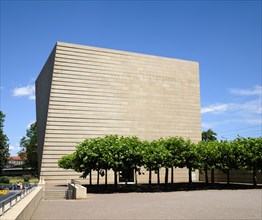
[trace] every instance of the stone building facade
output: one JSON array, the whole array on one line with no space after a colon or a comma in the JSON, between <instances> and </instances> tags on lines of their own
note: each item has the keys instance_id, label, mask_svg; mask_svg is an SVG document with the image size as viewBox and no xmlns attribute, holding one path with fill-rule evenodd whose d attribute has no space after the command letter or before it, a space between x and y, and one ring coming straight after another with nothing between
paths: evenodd
<instances>
[{"instance_id":1,"label":"stone building facade","mask_svg":"<svg viewBox=\"0 0 262 220\"><path fill-rule=\"evenodd\" d=\"M197 62L162 57L80 45L58 42L55 46L36 81L36 104L39 165L40 176L47 181L64 182L70 179L78 179L80 174L70 170L64 170L58 167L57 161L64 155L74 152L76 144L88 138L111 134L126 135L135 135L144 140L149 140L172 136L182 136L196 142L200 140L201 136L200 95L199 72L199 66ZM187 170L175 170L175 181L187 181ZM144 176L139 176L138 182L147 181L148 177L147 171ZM113 174L109 175L108 182L113 181ZM102 177L99 182L104 182Z\"/></svg>"}]
</instances>

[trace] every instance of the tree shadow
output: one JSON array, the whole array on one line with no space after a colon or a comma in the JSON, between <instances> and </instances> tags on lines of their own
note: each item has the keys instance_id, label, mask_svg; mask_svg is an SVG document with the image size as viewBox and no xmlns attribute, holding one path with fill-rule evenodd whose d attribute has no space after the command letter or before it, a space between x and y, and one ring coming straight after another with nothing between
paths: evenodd
<instances>
[{"instance_id":1,"label":"tree shadow","mask_svg":"<svg viewBox=\"0 0 262 220\"><path fill-rule=\"evenodd\" d=\"M142 193L165 192L184 191L215 190L237 190L254 189L253 185L249 184L238 183L234 183L230 184L222 183L207 184L202 182L197 182L199 183L192 183L190 186L188 183L184 183L164 184L137 184L139 185L131 184L120 184L116 186L114 184L102 185L104 184L98 185L82 185L87 188L87 193L103 194L118 193L133 193L131 192ZM255 188L258 189L262 189L262 184L260 184Z\"/></svg>"}]
</instances>

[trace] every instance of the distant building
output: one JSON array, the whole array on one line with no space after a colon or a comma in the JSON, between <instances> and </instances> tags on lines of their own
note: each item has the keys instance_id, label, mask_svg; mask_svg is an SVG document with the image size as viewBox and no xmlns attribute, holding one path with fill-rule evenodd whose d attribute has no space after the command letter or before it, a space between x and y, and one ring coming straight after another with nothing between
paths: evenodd
<instances>
[{"instance_id":1,"label":"distant building","mask_svg":"<svg viewBox=\"0 0 262 220\"><path fill-rule=\"evenodd\" d=\"M59 168L57 162L64 155L74 152L76 145L85 139L109 134L128 135L135 135L144 140L149 140L172 136L181 136L197 143L201 138L200 90L199 79L199 64L196 62L134 53L58 42L55 46L36 81L36 100L37 130L39 165L40 177L47 181L64 182L68 179L78 179L80 174L73 171ZM175 169L175 181L188 181L187 169ZM147 182L148 171L146 174L138 177L138 182ZM113 182L113 172L109 172L108 183ZM157 180L155 174L153 181ZM96 178L95 172L92 178ZM121 174L119 179L121 183Z\"/></svg>"},{"instance_id":2,"label":"distant building","mask_svg":"<svg viewBox=\"0 0 262 220\"><path fill-rule=\"evenodd\" d=\"M23 159L19 156L10 156L8 159L8 163L6 167L6 168L17 167L22 167L24 165L25 161L24 159Z\"/></svg>"}]
</instances>

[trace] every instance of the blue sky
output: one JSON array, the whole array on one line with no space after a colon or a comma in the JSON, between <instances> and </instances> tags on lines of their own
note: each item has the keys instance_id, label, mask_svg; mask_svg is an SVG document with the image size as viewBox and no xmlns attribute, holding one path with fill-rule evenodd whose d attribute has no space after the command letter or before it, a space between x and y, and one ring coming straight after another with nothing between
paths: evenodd
<instances>
[{"instance_id":1,"label":"blue sky","mask_svg":"<svg viewBox=\"0 0 262 220\"><path fill-rule=\"evenodd\" d=\"M202 129L206 131L209 127L215 131L220 139L232 139L239 135L256 137L261 135L261 88L261 1L140 1L5 1L1 0L1 80L0 84L1 100L1 110L7 115L4 130L10 140L10 149L11 155L16 155L19 150L19 140L24 136L29 124L35 121L34 82L56 42L60 41L141 53L196 61L200 62Z\"/></svg>"}]
</instances>

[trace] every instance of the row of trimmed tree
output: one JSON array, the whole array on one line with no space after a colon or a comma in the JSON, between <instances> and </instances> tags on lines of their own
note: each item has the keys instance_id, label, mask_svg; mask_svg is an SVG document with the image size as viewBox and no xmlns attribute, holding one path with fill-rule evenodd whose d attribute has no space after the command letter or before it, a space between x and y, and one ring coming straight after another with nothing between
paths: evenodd
<instances>
[{"instance_id":1,"label":"row of trimmed tree","mask_svg":"<svg viewBox=\"0 0 262 220\"><path fill-rule=\"evenodd\" d=\"M76 151L72 154L64 156L58 161L60 167L66 169L71 169L82 173L83 178L90 174L90 184L92 184L92 179L91 177L92 171L97 171L97 184L99 184L99 176L105 176L105 184L107 184L107 173L111 168L114 172L114 178L115 186L117 183L117 173L120 171L134 169L136 175L141 173L141 167L145 167L149 173L149 184L151 184L152 172L158 173L158 183L160 183L160 168L165 168L165 183L168 183L169 168L171 168L171 183L174 183L173 169L177 167L182 168L188 168L189 174L189 185L193 182L191 177L192 170L197 169L205 170L206 181L208 184L208 170L218 169L227 174L227 182L229 183L230 170L235 169L245 169L253 171L253 183L256 187L256 180L257 172L261 172L262 168L262 138L249 138L239 137L232 141L202 141L196 144L187 139L179 137L173 137L151 141L141 141L138 137L132 136L122 137L124 136L110 135L109 136L94 138L85 140L76 147ZM212 175L212 183L214 178Z\"/></svg>"}]
</instances>

